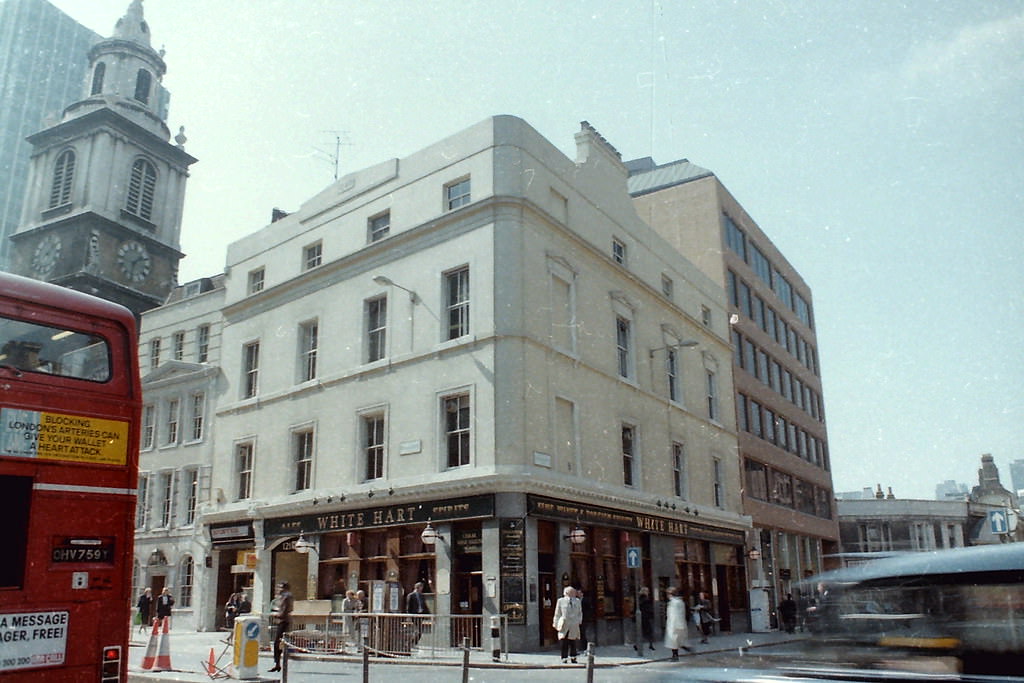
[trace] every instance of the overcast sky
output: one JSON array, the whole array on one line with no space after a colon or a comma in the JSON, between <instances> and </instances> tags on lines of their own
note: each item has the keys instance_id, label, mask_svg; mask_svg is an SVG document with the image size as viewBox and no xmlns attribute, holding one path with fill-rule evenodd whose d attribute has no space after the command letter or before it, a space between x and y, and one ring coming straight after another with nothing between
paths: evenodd
<instances>
[{"instance_id":1,"label":"overcast sky","mask_svg":"<svg viewBox=\"0 0 1024 683\"><path fill-rule=\"evenodd\" d=\"M589 120L627 159L652 155L659 164L684 157L715 172L812 287L835 490L890 485L898 497L932 498L935 484L947 478L974 485L982 453L992 453L1009 488L1009 461L1024 457L1024 245L1024 1L668 1L453 0L369 2L333 0L145 0L155 48L166 47L171 130L186 126L188 152L199 158L189 182L183 231L182 281L223 271L226 244L267 224L273 207L293 210L333 181L335 136L341 136L340 175L415 151L494 114L518 114L572 158L580 120ZM108 36L130 0L50 0L80 22Z\"/></svg>"}]
</instances>

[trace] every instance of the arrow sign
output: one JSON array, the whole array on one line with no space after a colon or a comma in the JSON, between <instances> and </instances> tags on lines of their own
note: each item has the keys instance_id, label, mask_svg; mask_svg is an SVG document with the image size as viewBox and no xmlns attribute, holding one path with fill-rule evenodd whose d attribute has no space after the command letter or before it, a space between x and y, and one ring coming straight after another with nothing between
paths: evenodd
<instances>
[{"instance_id":1,"label":"arrow sign","mask_svg":"<svg viewBox=\"0 0 1024 683\"><path fill-rule=\"evenodd\" d=\"M1002 511L998 510L993 510L988 512L988 517L991 533L996 534L1006 534L1008 531L1008 527L1006 514Z\"/></svg>"},{"instance_id":2,"label":"arrow sign","mask_svg":"<svg viewBox=\"0 0 1024 683\"><path fill-rule=\"evenodd\" d=\"M639 547L632 546L627 548L626 555L628 569L639 569L641 566L641 548Z\"/></svg>"}]
</instances>

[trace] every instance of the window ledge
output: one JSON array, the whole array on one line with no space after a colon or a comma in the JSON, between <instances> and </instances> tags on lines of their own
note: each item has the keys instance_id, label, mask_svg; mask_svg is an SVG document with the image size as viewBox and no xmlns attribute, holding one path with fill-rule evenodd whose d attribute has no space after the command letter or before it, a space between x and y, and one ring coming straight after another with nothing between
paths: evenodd
<instances>
[{"instance_id":1,"label":"window ledge","mask_svg":"<svg viewBox=\"0 0 1024 683\"><path fill-rule=\"evenodd\" d=\"M59 206L49 208L41 212L41 216L43 219L47 219L68 213L70 213L73 207L72 203L68 202Z\"/></svg>"}]
</instances>

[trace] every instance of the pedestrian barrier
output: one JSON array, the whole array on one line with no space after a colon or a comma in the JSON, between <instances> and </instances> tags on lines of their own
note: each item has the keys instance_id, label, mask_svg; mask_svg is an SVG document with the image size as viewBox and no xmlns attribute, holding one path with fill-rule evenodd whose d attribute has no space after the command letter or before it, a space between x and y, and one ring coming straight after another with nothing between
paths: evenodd
<instances>
[{"instance_id":1,"label":"pedestrian barrier","mask_svg":"<svg viewBox=\"0 0 1024 683\"><path fill-rule=\"evenodd\" d=\"M159 640L159 620L153 619L153 626L149 641L147 645L147 649L143 659L141 667L145 670L149 670L153 668L156 662Z\"/></svg>"},{"instance_id":2,"label":"pedestrian barrier","mask_svg":"<svg viewBox=\"0 0 1024 683\"><path fill-rule=\"evenodd\" d=\"M472 650L483 650L486 645L482 636L487 632L484 619L488 619L491 636L488 640L495 661L508 652L506 617L502 615L423 615L398 613L332 613L319 623L305 620L305 628L285 633L282 637L295 657L305 653L319 655L343 654L354 655L361 652L364 643L369 654L378 657L405 657L420 659L458 658L462 656L464 641Z\"/></svg>"}]
</instances>

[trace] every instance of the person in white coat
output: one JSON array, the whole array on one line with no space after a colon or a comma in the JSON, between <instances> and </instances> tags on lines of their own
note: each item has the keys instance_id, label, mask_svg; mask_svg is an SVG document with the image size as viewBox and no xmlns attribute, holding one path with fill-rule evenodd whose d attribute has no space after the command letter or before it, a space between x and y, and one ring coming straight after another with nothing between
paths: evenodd
<instances>
[{"instance_id":1,"label":"person in white coat","mask_svg":"<svg viewBox=\"0 0 1024 683\"><path fill-rule=\"evenodd\" d=\"M679 595L677 588L670 587L665 591L669 598L666 613L665 640L665 647L671 649L671 661L678 661L680 648L690 652L688 637L688 624L685 613L685 603Z\"/></svg>"},{"instance_id":2,"label":"person in white coat","mask_svg":"<svg viewBox=\"0 0 1024 683\"><path fill-rule=\"evenodd\" d=\"M557 600L553 618L553 626L557 631L561 646L561 657L564 664L571 655L571 663L577 663L577 641L580 637L580 627L583 617L581 602L574 588L568 585L563 592L563 597Z\"/></svg>"}]
</instances>

